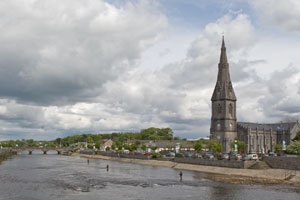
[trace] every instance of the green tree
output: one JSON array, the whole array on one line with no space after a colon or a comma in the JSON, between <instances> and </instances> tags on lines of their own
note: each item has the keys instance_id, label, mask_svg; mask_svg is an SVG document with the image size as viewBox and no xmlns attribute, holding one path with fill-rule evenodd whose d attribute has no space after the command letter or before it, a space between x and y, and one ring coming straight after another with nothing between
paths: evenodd
<instances>
[{"instance_id":1,"label":"green tree","mask_svg":"<svg viewBox=\"0 0 300 200\"><path fill-rule=\"evenodd\" d=\"M245 143L241 141L238 140L238 138L235 138L235 141L231 143L231 148L234 149L235 149L235 144L237 144L238 150L237 148L238 152L239 153L244 153L244 151Z\"/></svg>"},{"instance_id":2,"label":"green tree","mask_svg":"<svg viewBox=\"0 0 300 200\"><path fill-rule=\"evenodd\" d=\"M114 150L116 149L116 145L114 144L112 144L111 149Z\"/></svg>"},{"instance_id":3,"label":"green tree","mask_svg":"<svg viewBox=\"0 0 300 200\"><path fill-rule=\"evenodd\" d=\"M293 141L300 141L300 131L296 134L295 138L293 138Z\"/></svg>"},{"instance_id":4,"label":"green tree","mask_svg":"<svg viewBox=\"0 0 300 200\"><path fill-rule=\"evenodd\" d=\"M151 150L154 151L157 149L157 146L151 146Z\"/></svg>"},{"instance_id":5,"label":"green tree","mask_svg":"<svg viewBox=\"0 0 300 200\"><path fill-rule=\"evenodd\" d=\"M142 144L141 147L142 150L145 151L146 151L146 147L147 148L145 144Z\"/></svg>"},{"instance_id":6,"label":"green tree","mask_svg":"<svg viewBox=\"0 0 300 200\"><path fill-rule=\"evenodd\" d=\"M222 151L222 147L221 144L218 143L214 140L209 140L208 144L207 145L209 149L216 153L221 152Z\"/></svg>"},{"instance_id":7,"label":"green tree","mask_svg":"<svg viewBox=\"0 0 300 200\"><path fill-rule=\"evenodd\" d=\"M300 156L300 141L293 141L287 148L286 152L290 154L299 154Z\"/></svg>"},{"instance_id":8,"label":"green tree","mask_svg":"<svg viewBox=\"0 0 300 200\"><path fill-rule=\"evenodd\" d=\"M279 152L281 149L281 145L280 144L276 144L275 147L275 152Z\"/></svg>"},{"instance_id":9,"label":"green tree","mask_svg":"<svg viewBox=\"0 0 300 200\"><path fill-rule=\"evenodd\" d=\"M202 150L202 142L201 141L197 141L194 146L195 151L199 152L200 151Z\"/></svg>"}]
</instances>

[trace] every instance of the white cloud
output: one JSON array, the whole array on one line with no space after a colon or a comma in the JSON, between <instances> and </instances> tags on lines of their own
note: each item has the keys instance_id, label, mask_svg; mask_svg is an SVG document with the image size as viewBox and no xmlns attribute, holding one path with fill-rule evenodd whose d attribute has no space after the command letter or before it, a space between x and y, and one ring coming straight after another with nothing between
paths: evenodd
<instances>
[{"instance_id":1,"label":"white cloud","mask_svg":"<svg viewBox=\"0 0 300 200\"><path fill-rule=\"evenodd\" d=\"M274 0L252 0L248 2L252 5L252 6L263 23L269 25L276 27L280 27L286 30L293 31L299 31L300 29L300 20L299 22L300 14L300 1L296 0L286 0L282 1Z\"/></svg>"},{"instance_id":2,"label":"white cloud","mask_svg":"<svg viewBox=\"0 0 300 200\"><path fill-rule=\"evenodd\" d=\"M276 121L291 114L294 116L299 115L299 69L295 66L282 70L282 66L273 74L274 68L269 68L270 77L261 77L257 66L268 65L271 52L261 51L255 55L255 50L262 44L249 16L241 12L228 14L198 30L198 35L189 44L190 38L185 40L188 44L180 51L173 50L166 41L158 42L167 24L167 19L155 6L146 1L130 2L118 7L100 0L76 1L72 0L58 1L25 1L7 0L1 2L0 11L3 15L0 28L0 40L3 44L0 48L0 134L1 138L31 138L48 139L77 133L123 131L136 131L153 126L158 127L171 127L178 136L185 137L196 137L209 135L211 111L211 97L216 80L221 46L221 37L224 31L231 76L238 101L238 120L255 122ZM156 61L145 62L144 57L151 54L147 50L152 45L157 57L165 51L163 64L150 68ZM180 57L173 56L179 52L186 52ZM7 10L15 10L14 14L7 12Z\"/></svg>"},{"instance_id":3,"label":"white cloud","mask_svg":"<svg viewBox=\"0 0 300 200\"><path fill-rule=\"evenodd\" d=\"M167 18L158 11L156 5L142 1L135 3L128 2L120 8L100 0L90 0L86 1L76 0L66 0L62 1L52 0L37 1L17 0L3 0L0 7L1 16L0 37L1 46L0 51L0 93L2 97L7 97L22 101L45 105L75 103L79 101L86 101L98 95L103 84L107 81L112 80L129 70L136 67L142 51L156 42L160 37L161 32L167 25Z\"/></svg>"}]
</instances>

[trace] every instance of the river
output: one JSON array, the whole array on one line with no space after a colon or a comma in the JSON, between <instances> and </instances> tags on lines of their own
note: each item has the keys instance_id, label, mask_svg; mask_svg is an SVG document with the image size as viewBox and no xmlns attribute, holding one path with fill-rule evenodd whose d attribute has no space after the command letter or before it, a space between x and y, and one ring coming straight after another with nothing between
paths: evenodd
<instances>
[{"instance_id":1,"label":"river","mask_svg":"<svg viewBox=\"0 0 300 200\"><path fill-rule=\"evenodd\" d=\"M12 199L25 200L54 200L58 199L65 200L135 200L161 200L165 199L176 200L199 200L203 199L207 200L212 199L232 200L236 199L251 200L257 199L261 200L268 199L277 200L286 199L290 200L295 199L300 200L300 188L284 185L273 185L269 186L261 185L242 185L226 184L205 179L205 173L189 171L183 171L183 181L179 179L179 170L168 168L142 165L112 161L94 159L90 159L88 163L86 158L56 155L56 152L49 152L45 155L38 151L29 156L26 151L0 164L0 200L8 200ZM109 170L107 171L106 165L109 165Z\"/></svg>"}]
</instances>

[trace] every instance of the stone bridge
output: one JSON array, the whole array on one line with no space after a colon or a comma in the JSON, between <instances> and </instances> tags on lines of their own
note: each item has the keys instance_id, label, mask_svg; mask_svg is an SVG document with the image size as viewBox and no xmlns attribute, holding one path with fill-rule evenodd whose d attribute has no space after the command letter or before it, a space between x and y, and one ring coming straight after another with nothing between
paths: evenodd
<instances>
[{"instance_id":1,"label":"stone bridge","mask_svg":"<svg viewBox=\"0 0 300 200\"><path fill-rule=\"evenodd\" d=\"M57 154L62 154L62 152L74 152L78 149L74 148L63 148L57 147L59 148L53 147L28 147L24 148L19 148L15 150L19 152L24 151L29 151L27 152L31 155L33 151L41 151L44 153L42 154L47 154L47 152L51 150L56 151L57 151Z\"/></svg>"}]
</instances>

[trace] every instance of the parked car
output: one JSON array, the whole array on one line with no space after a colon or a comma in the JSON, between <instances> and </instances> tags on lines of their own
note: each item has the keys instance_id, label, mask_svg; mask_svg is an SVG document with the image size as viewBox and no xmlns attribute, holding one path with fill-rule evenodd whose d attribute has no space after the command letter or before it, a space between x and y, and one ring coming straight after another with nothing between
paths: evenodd
<instances>
[{"instance_id":1,"label":"parked car","mask_svg":"<svg viewBox=\"0 0 300 200\"><path fill-rule=\"evenodd\" d=\"M229 156L229 160L242 160L242 155L238 154L232 154Z\"/></svg>"},{"instance_id":2,"label":"parked car","mask_svg":"<svg viewBox=\"0 0 300 200\"><path fill-rule=\"evenodd\" d=\"M195 158L203 158L201 154L197 153L196 153L192 156Z\"/></svg>"},{"instance_id":3,"label":"parked car","mask_svg":"<svg viewBox=\"0 0 300 200\"><path fill-rule=\"evenodd\" d=\"M229 158L229 154L225 153L223 154L222 155L222 159L224 159L228 160Z\"/></svg>"},{"instance_id":4,"label":"parked car","mask_svg":"<svg viewBox=\"0 0 300 200\"><path fill-rule=\"evenodd\" d=\"M166 154L166 157L175 157L175 153L174 152L170 152Z\"/></svg>"},{"instance_id":5,"label":"parked car","mask_svg":"<svg viewBox=\"0 0 300 200\"><path fill-rule=\"evenodd\" d=\"M184 157L188 157L189 158L193 157L193 153L191 152L185 152L184 155Z\"/></svg>"},{"instance_id":6,"label":"parked car","mask_svg":"<svg viewBox=\"0 0 300 200\"><path fill-rule=\"evenodd\" d=\"M213 154L209 153L205 153L207 154L204 154L204 158L207 159L214 159L214 158Z\"/></svg>"},{"instance_id":7,"label":"parked car","mask_svg":"<svg viewBox=\"0 0 300 200\"><path fill-rule=\"evenodd\" d=\"M258 160L258 155L256 154L249 154L247 155L246 155L245 159L248 160Z\"/></svg>"},{"instance_id":8,"label":"parked car","mask_svg":"<svg viewBox=\"0 0 300 200\"><path fill-rule=\"evenodd\" d=\"M276 157L278 155L276 153L272 152L270 152L269 155L271 157Z\"/></svg>"}]
</instances>

